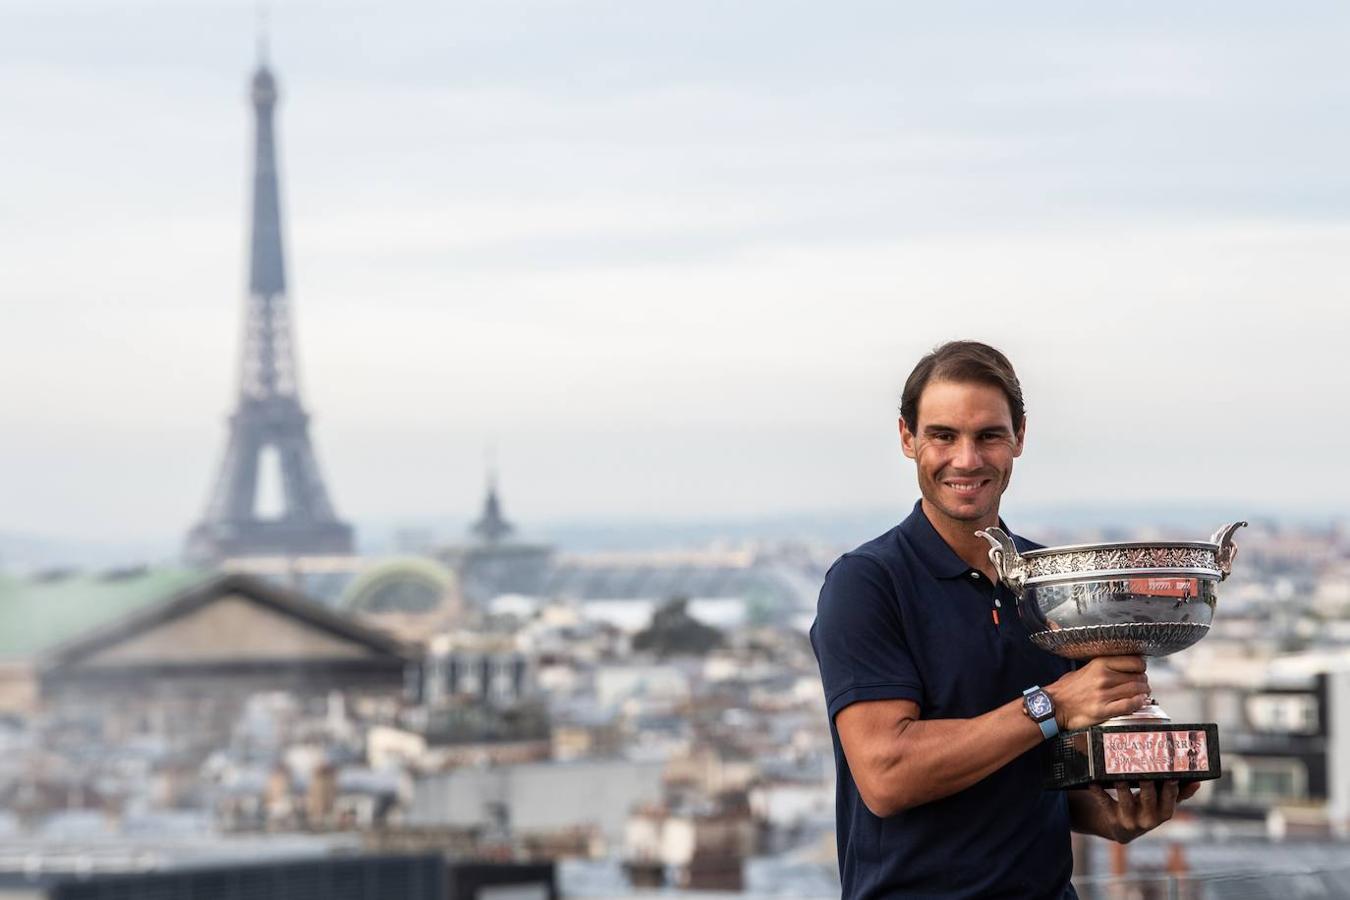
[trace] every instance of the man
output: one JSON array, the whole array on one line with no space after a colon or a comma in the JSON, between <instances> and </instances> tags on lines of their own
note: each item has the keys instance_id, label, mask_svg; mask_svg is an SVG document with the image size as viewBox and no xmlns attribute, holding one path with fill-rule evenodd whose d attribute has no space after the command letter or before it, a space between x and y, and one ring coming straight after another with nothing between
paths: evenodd
<instances>
[{"instance_id":1,"label":"man","mask_svg":"<svg viewBox=\"0 0 1350 900\"><path fill-rule=\"evenodd\" d=\"M838 559L827 575L810 635L824 683L837 767L837 842L844 898L923 897L1072 897L1070 829L1127 842L1170 818L1179 799L1191 796L1197 785L1179 791L1176 781L1130 790L1043 791L1040 746L1057 730L1079 729L1141 708L1150 692L1142 657L1100 657L1078 667L1031 645L1009 590L1000 584L977 530L999 524L999 502L1025 444L1025 418L1021 388L1010 362L992 346L952 341L920 360L904 386L899 427L903 453L916 462L921 499L904 523ZM1054 720L1035 721L1027 704L1049 697ZM1020 551L1038 546L1015 537Z\"/></svg>"}]
</instances>

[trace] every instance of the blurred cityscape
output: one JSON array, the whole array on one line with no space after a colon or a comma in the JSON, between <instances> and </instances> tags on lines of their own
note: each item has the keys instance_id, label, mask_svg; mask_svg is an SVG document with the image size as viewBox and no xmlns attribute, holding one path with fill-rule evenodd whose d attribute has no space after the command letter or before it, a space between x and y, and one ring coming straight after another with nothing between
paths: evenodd
<instances>
[{"instance_id":1,"label":"blurred cityscape","mask_svg":"<svg viewBox=\"0 0 1350 900\"><path fill-rule=\"evenodd\" d=\"M519 536L490 488L478 526L461 542L406 547L400 555L258 556L223 560L217 568L10 571L0 583L2 626L0 878L25 887L111 874L433 853L526 879L545 896L618 897L653 888L744 892L746 896L837 896L833 835L833 762L819 679L807 639L818 583L843 545L806 541L568 554ZM1155 692L1175 721L1217 721L1222 737L1224 778L1206 786L1172 823L1125 849L1084 841L1079 848L1080 885L1180 875L1340 871L1346 868L1350 794L1350 533L1343 527L1290 527L1259 521L1242 536L1240 558L1207 641L1150 667ZM1055 543L1157 536L1155 531L1061 533L1047 529L1037 536Z\"/></svg>"},{"instance_id":2,"label":"blurred cityscape","mask_svg":"<svg viewBox=\"0 0 1350 900\"><path fill-rule=\"evenodd\" d=\"M532 537L509 518L509 480L489 468L481 510L463 535L408 528L390 539L388 552L362 552L354 528L341 519L317 465L294 369L272 127L275 79L263 66L250 84L257 125L250 276L238 401L206 514L185 537L184 564L57 565L19 544L6 548L0 587L0 897L611 897L692 891L743 896L837 897L832 752L818 672L806 637L823 573L838 555L873 534L692 541L575 551ZM1350 893L1350 533L1345 522L1299 523L1253 514L1208 640L1150 667L1151 684L1174 720L1219 723L1225 769L1169 824L1127 848L1081 840L1076 855L1081 893L1115 897L1255 895L1252 880L1300 878L1304 897ZM1013 520L1013 528L1046 544L1206 536L1218 521L1194 521L1182 532L1144 517L1108 528ZM270 466L284 501L275 515L256 511Z\"/></svg>"}]
</instances>

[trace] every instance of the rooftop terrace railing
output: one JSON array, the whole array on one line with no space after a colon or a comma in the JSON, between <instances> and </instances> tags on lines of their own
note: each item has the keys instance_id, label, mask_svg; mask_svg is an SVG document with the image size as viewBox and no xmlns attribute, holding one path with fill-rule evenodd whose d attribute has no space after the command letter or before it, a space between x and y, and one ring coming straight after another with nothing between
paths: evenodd
<instances>
[{"instance_id":1,"label":"rooftop terrace railing","mask_svg":"<svg viewBox=\"0 0 1350 900\"><path fill-rule=\"evenodd\" d=\"M1074 884L1081 900L1337 900L1350 897L1350 863L1343 867L1278 871L1259 871L1186 875L1100 876L1075 879Z\"/></svg>"}]
</instances>

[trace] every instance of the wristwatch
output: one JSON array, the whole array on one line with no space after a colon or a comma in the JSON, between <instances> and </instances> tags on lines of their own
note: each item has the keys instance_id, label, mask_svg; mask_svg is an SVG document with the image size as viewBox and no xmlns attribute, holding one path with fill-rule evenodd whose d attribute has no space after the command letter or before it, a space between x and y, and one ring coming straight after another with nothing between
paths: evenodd
<instances>
[{"instance_id":1,"label":"wristwatch","mask_svg":"<svg viewBox=\"0 0 1350 900\"><path fill-rule=\"evenodd\" d=\"M1039 686L1033 686L1023 691L1023 710L1040 728L1045 739L1053 738L1060 732L1055 716L1054 704L1048 693Z\"/></svg>"}]
</instances>

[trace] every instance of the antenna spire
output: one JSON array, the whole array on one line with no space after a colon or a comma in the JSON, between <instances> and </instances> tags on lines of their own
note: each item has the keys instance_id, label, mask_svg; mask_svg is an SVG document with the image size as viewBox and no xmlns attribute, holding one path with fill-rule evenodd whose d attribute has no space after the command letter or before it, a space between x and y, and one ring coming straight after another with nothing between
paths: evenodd
<instances>
[{"instance_id":1,"label":"antenna spire","mask_svg":"<svg viewBox=\"0 0 1350 900\"><path fill-rule=\"evenodd\" d=\"M487 486L482 513L479 519L471 525L470 532L486 542L495 544L507 538L516 530L504 517L499 496L497 492L497 474L495 460L495 444L489 443L485 450L485 461L487 469Z\"/></svg>"},{"instance_id":2,"label":"antenna spire","mask_svg":"<svg viewBox=\"0 0 1350 900\"><path fill-rule=\"evenodd\" d=\"M266 0L258 0L255 8L256 24L256 45L259 67L265 67L269 61L269 16L270 10Z\"/></svg>"}]
</instances>

